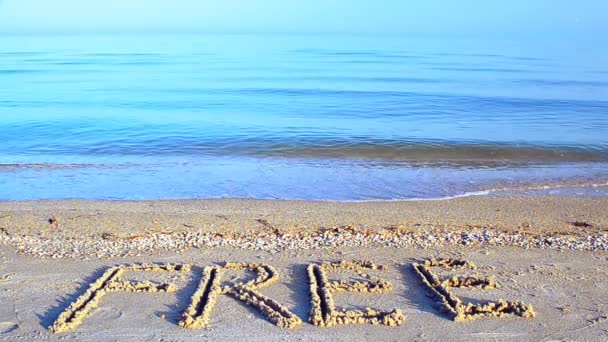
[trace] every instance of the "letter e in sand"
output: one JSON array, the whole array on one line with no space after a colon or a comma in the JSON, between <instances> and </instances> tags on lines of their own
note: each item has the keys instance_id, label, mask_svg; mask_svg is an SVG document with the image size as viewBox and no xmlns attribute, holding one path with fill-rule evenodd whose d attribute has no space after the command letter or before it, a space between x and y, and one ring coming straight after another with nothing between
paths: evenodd
<instances>
[{"instance_id":1,"label":"letter e in sand","mask_svg":"<svg viewBox=\"0 0 608 342\"><path fill-rule=\"evenodd\" d=\"M378 311L368 308L364 311L349 311L336 309L333 299L332 293L341 292L355 292L362 293L366 292L377 293L392 291L392 284L382 279L365 276L369 280L360 282L328 281L326 271L350 271L355 272L362 276L364 271L384 269L369 262L338 262L336 263L310 264L308 268L309 281L312 305L310 321L313 325L326 327L336 325L366 323L377 325L398 326L404 324L405 318L401 310L395 309L389 312Z\"/></svg>"}]
</instances>

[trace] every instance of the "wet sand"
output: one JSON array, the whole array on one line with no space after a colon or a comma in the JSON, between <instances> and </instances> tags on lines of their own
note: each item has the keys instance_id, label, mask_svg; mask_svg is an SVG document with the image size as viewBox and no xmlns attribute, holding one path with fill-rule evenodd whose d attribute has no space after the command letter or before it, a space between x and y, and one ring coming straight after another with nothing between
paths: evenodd
<instances>
[{"instance_id":1,"label":"wet sand","mask_svg":"<svg viewBox=\"0 0 608 342\"><path fill-rule=\"evenodd\" d=\"M55 339L64 337L88 340L193 340L203 339L304 340L362 340L545 340L558 339L605 340L608 336L608 256L601 237L608 235L608 200L599 198L551 197L477 197L444 201L347 203L327 202L228 200L129 202L69 201L0 202L0 339L35 338ZM258 291L279 302L304 322L294 329L278 328L255 308L245 306L229 296L220 295L207 328L192 330L179 327L178 323L200 281L203 267L230 262L269 264L277 270L279 281ZM379 310L400 309L407 318L399 327L366 324L320 327L308 322L311 303L307 266L312 263L343 261L367 260L386 266L387 270L369 270L370 275L384 279L392 285L391 291L383 293L335 293L334 298L338 308L363 310L367 307ZM532 305L536 314L534 318L508 317L481 318L471 322L454 322L412 269L412 264L431 257L463 259L477 264L476 270L436 269L439 278L470 275L494 278L500 288L491 290L453 289L453 293L466 302L495 301L500 298ZM125 280L172 282L177 286L175 293L108 293L78 327L56 335L46 329L111 265L142 263L178 262L192 265L192 270L183 275L144 272L124 274ZM175 244L195 232L234 242L214 245ZM75 241L116 249L114 254L97 255L93 252L72 251ZM498 233L537 241L541 237L552 243L519 245L497 238ZM361 278L354 273L328 272L329 279L355 281ZM242 272L230 271L223 276L225 285L244 277ZM593 236L597 238L596 244L578 245L573 242ZM255 235L266 244L243 244ZM430 239L452 233L454 241ZM410 243L405 237L413 239L430 238L423 243ZM289 245L298 238L312 245ZM595 248L569 248L570 244ZM359 241L358 245L348 246L350 240ZM494 238L483 238L486 231Z\"/></svg>"}]
</instances>

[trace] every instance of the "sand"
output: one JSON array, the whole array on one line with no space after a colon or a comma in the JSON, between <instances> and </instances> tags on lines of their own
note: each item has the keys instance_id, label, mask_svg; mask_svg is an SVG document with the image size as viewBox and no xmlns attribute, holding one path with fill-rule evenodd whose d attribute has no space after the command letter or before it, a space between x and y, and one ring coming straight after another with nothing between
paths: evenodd
<instances>
[{"instance_id":1,"label":"sand","mask_svg":"<svg viewBox=\"0 0 608 342\"><path fill-rule=\"evenodd\" d=\"M595 249L568 248L574 240L607 235L608 229L608 199L567 197L505 197L464 198L442 201L340 203L326 202L231 200L132 202L70 201L0 202L0 289L0 340L73 338L85 340L198 340L203 339L294 340L553 340L557 339L604 340L608 338L608 254L601 243L590 244ZM227 261L271 266L279 278L255 290L271 304L276 302L293 315L293 329L278 326L261 310L243 304L228 293L218 295L205 328L190 330L179 325L199 284L205 267L223 267ZM310 281L307 270L310 264L361 260L384 266L364 273L327 271L329 281L343 280L344 284L381 279L382 291L331 293L337 310L366 312L367 308L388 313L398 309L406 317L397 326L358 324L319 326L310 321L311 302ZM424 283L412 266L432 257L465 260L477 265L476 269L434 268L437 277L443 280L453 276L492 279L499 288L450 288L451 293L466 303L503 300L520 301L534 308L535 317L481 317L472 321L456 322L441 306L441 300ZM123 288L148 280L153 285L172 283L171 291L137 292L121 290L109 291L79 324L61 333L53 333L47 329L111 267L139 263L178 263L192 266L188 272L164 272L130 271L122 274ZM255 234L277 245L262 249L254 245L157 247L161 242L128 254L129 245L161 233L169 239L179 239L192 232L212 232L233 240L235 234ZM521 235L524 239L553 238L552 243L517 246L495 239L464 239L463 233L490 232L507 236ZM391 244L374 242L386 234L397 240L401 235L419 238L428 231L438 235L459 232L453 242L431 240L421 244ZM116 256L66 252L77 240L116 245ZM255 273L232 269L223 271L221 286L229 286L255 279ZM328 240L338 242L322 247L292 248L280 241L299 238ZM344 237L360 239L361 245L347 246ZM344 290L364 287L343 285ZM55 248L55 257L46 248Z\"/></svg>"}]
</instances>

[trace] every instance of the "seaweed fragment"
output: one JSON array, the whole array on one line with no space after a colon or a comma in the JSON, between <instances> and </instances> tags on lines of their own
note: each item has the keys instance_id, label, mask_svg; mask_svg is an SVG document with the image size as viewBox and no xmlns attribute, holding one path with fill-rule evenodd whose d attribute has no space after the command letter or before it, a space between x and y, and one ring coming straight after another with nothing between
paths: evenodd
<instances>
[{"instance_id":1,"label":"seaweed fragment","mask_svg":"<svg viewBox=\"0 0 608 342\"><path fill-rule=\"evenodd\" d=\"M573 225L573 226L578 227L588 228L593 227L593 225L588 223L584 221L574 221L569 223Z\"/></svg>"}]
</instances>

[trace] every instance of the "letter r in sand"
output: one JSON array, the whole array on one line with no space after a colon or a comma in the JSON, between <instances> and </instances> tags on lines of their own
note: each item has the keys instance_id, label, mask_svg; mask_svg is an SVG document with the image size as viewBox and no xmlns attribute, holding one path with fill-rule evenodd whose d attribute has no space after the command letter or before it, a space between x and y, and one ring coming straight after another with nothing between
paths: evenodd
<instances>
[{"instance_id":1,"label":"letter r in sand","mask_svg":"<svg viewBox=\"0 0 608 342\"><path fill-rule=\"evenodd\" d=\"M391 326L398 326L404 323L405 318L401 310L395 309L389 312L376 311L368 308L364 311L348 311L336 309L333 299L332 293L343 292L362 292L380 293L392 291L392 284L382 279L366 276L369 280L360 282L328 281L326 271L348 271L355 272L362 276L364 271L384 269L369 262L336 262L338 263L309 264L308 269L312 305L310 321L315 326L329 326L345 324L355 324L360 323L381 324Z\"/></svg>"},{"instance_id":2,"label":"letter r in sand","mask_svg":"<svg viewBox=\"0 0 608 342\"><path fill-rule=\"evenodd\" d=\"M182 327L194 329L205 327L209 324L211 313L219 296L225 294L256 308L269 320L280 327L289 328L294 328L301 325L302 321L285 307L276 301L260 293L256 289L266 287L278 281L278 275L275 269L268 265L237 263L228 263L223 267L215 266L205 267L200 284L193 296L189 307L185 310L179 323ZM232 286L220 287L220 283L223 271L227 269L234 270L249 270L257 273L257 277L253 280L246 283L237 283Z\"/></svg>"}]
</instances>

